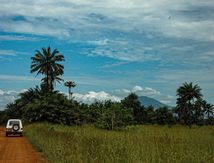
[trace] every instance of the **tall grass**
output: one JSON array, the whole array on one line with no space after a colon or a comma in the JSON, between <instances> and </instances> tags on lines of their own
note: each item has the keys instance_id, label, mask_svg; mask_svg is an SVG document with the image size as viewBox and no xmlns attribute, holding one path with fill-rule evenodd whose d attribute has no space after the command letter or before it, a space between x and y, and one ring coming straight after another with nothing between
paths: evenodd
<instances>
[{"instance_id":1,"label":"tall grass","mask_svg":"<svg viewBox=\"0 0 214 163\"><path fill-rule=\"evenodd\" d=\"M177 162L188 163L195 162L193 163L202 162L214 162L214 127L210 126L202 127L198 127L194 126L192 129L182 126L175 126L171 128L164 126L140 126L130 127L125 131L109 131L97 129L91 126L71 127L58 125L42 124L32 124L25 128L27 136L34 146L45 154L49 161L54 163L67 162L95 162L99 163L104 162L110 163L117 162L131 162L135 163L142 162L155 162L172 163Z\"/></svg>"}]
</instances>

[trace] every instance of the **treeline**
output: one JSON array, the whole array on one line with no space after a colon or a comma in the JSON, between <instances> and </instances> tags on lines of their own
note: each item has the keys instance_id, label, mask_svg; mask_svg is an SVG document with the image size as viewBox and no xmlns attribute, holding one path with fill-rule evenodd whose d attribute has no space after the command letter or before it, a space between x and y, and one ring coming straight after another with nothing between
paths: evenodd
<instances>
[{"instance_id":1,"label":"treeline","mask_svg":"<svg viewBox=\"0 0 214 163\"><path fill-rule=\"evenodd\" d=\"M13 103L8 104L6 110L0 113L0 123L5 123L8 119L13 118L19 118L26 122L32 123L33 122L43 122L45 121L53 123L68 125L72 125L93 124L97 127L112 130L122 129L128 125L145 124L152 124L167 125L171 126L175 124L182 124L191 126L192 124L203 125L214 125L214 119L213 114L207 115L205 109L200 106L201 114L198 113L199 107L197 102L193 111L187 115L186 113L179 110L179 106L173 109L170 109L166 107L162 107L157 109L151 106L149 107L145 107L140 103L136 94L132 93L121 101L116 103L111 101L99 102L95 102L91 104L87 104L79 103L72 98L70 100L64 95L56 91L50 92L48 93L44 90L38 87L37 87L20 94L20 98Z\"/></svg>"},{"instance_id":2,"label":"treeline","mask_svg":"<svg viewBox=\"0 0 214 163\"><path fill-rule=\"evenodd\" d=\"M145 107L140 103L136 94L132 93L121 101L116 103L111 101L99 102L95 102L92 104L85 104L75 101L72 97L71 88L75 87L76 83L72 81L68 81L63 84L68 87L69 98L59 92L54 90L55 83L58 82L60 83L64 81L61 77L64 73L64 66L60 63L64 60L64 56L60 54L56 48L52 52L50 47L46 48L42 48L39 52L37 49L35 56L31 58L32 62L31 67L31 73L35 73L45 75L41 80L41 84L35 88L31 88L27 91L20 94L19 98L12 103L8 104L5 111L0 112L0 124L6 123L7 120L11 118L18 118L22 119L26 122L40 122L47 121L53 123L69 125L79 125L89 123L101 128L112 130L121 129L128 125L143 124L149 124L172 125L177 123L187 125L191 127L192 124L203 125L214 125L214 121L213 106L205 101L201 93L201 89L198 85L194 85L191 83L185 83L177 89L177 106L172 109L166 107L162 107L157 109L151 106L149 107Z\"/></svg>"}]
</instances>

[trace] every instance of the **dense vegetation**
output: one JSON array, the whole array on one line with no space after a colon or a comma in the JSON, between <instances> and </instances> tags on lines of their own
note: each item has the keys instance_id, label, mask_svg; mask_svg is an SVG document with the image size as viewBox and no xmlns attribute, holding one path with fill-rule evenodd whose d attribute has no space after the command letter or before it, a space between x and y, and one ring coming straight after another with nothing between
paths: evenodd
<instances>
[{"instance_id":1,"label":"dense vegetation","mask_svg":"<svg viewBox=\"0 0 214 163\"><path fill-rule=\"evenodd\" d=\"M191 130L186 127L178 125L171 128L166 126L152 125L146 125L130 126L120 132L109 132L97 129L90 125L67 127L69 126L57 125L52 125L42 123L44 124L34 124L26 127L27 136L34 146L41 151L47 158L51 162L107 162L149 162L153 163L160 162L166 163L177 162L190 162L195 163L204 162L209 163L214 162L214 143L213 134L214 126L203 126L205 127L192 126Z\"/></svg>"},{"instance_id":2,"label":"dense vegetation","mask_svg":"<svg viewBox=\"0 0 214 163\"><path fill-rule=\"evenodd\" d=\"M112 130L118 130L122 129L128 125L145 124L153 124L168 125L170 126L177 123L188 125L190 128L192 124L203 125L208 124L213 126L214 122L213 105L207 103L203 98L201 92L201 88L197 85L193 85L193 83L185 83L177 89L177 105L173 110L166 107L157 108L149 107L145 107L140 103L136 94L132 93L121 101L116 103L111 101L95 102L92 104L87 104L79 103L73 99L72 95L71 88L76 86L76 83L72 81L67 81L63 84L69 89L69 99L63 94L56 91L54 87L56 82L63 82L62 76L64 72L64 66L60 63L64 60L64 56L60 54L58 50L54 48L53 53L50 47L46 48L42 48L41 51L37 50L35 56L31 58L32 62L31 69L31 73L35 73L45 75L41 80L41 85L29 89L25 92L20 94L19 98L12 103L8 104L6 110L0 113L0 123L5 123L10 118L20 118L27 122L40 122L45 121L58 124L70 125L93 124L97 127Z\"/></svg>"}]
</instances>

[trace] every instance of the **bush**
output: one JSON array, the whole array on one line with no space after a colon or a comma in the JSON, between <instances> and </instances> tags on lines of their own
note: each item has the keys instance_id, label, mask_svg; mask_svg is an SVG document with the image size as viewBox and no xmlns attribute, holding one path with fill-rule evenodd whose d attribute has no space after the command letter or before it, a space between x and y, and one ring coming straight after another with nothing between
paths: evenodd
<instances>
[{"instance_id":1,"label":"bush","mask_svg":"<svg viewBox=\"0 0 214 163\"><path fill-rule=\"evenodd\" d=\"M121 104L120 103L116 103L114 104L113 104L109 107L103 110L103 112L98 119L96 123L96 126L100 128L111 130L119 130L130 124L130 123L133 119L132 113L131 110L123 108Z\"/></svg>"},{"instance_id":2,"label":"bush","mask_svg":"<svg viewBox=\"0 0 214 163\"><path fill-rule=\"evenodd\" d=\"M32 102L25 106L24 111L25 109L24 115L24 119L29 122L46 121L54 123L70 125L75 124L80 124L83 120L80 115L81 115L80 111L82 111L78 108L79 107L74 105L76 104L72 101L67 100L67 98L61 94L57 93L56 93L46 96L42 96L39 98L32 101Z\"/></svg>"},{"instance_id":3,"label":"bush","mask_svg":"<svg viewBox=\"0 0 214 163\"><path fill-rule=\"evenodd\" d=\"M166 107L162 107L160 108L155 111L156 113L156 120L157 124L163 125L168 124L175 124L175 120L176 121L174 117L173 116L172 112Z\"/></svg>"}]
</instances>

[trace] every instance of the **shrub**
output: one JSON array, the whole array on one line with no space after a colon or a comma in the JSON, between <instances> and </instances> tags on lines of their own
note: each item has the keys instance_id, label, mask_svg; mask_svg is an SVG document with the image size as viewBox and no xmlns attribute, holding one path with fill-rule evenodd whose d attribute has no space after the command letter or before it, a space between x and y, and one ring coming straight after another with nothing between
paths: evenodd
<instances>
[{"instance_id":1,"label":"shrub","mask_svg":"<svg viewBox=\"0 0 214 163\"><path fill-rule=\"evenodd\" d=\"M111 130L118 130L123 128L128 125L132 121L133 117L130 109L123 108L121 104L120 103L116 103L114 104L113 104L109 107L103 110L103 112L98 119L96 123L96 126L100 128Z\"/></svg>"},{"instance_id":2,"label":"shrub","mask_svg":"<svg viewBox=\"0 0 214 163\"><path fill-rule=\"evenodd\" d=\"M83 120L80 115L80 111L78 107L72 102L74 101L67 100L66 97L61 94L57 93L54 93L47 96L42 96L39 98L32 101L32 102L25 106L24 111L25 109L24 115L24 119L29 122L44 121L46 121L54 123L70 125L73 124L80 124Z\"/></svg>"}]
</instances>

